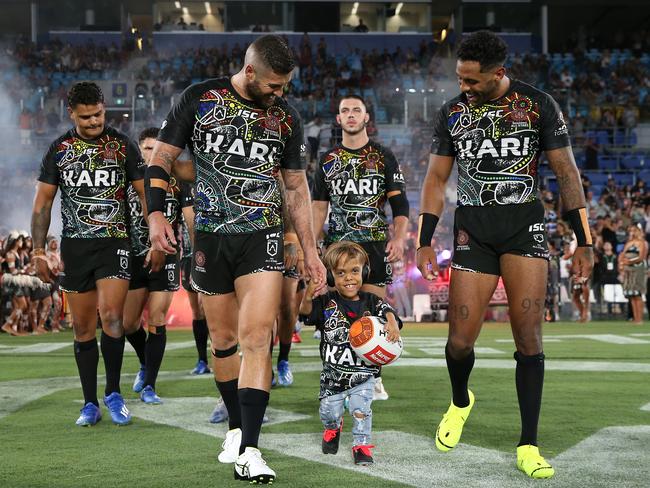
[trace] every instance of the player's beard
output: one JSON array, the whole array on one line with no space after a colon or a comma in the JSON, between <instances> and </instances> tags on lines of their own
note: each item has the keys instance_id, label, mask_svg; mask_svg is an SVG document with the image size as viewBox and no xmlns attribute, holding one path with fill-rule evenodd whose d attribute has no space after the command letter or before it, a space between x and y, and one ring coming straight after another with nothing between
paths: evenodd
<instances>
[{"instance_id":1,"label":"player's beard","mask_svg":"<svg viewBox=\"0 0 650 488\"><path fill-rule=\"evenodd\" d=\"M273 93L269 94L265 94L261 89L257 81L253 81L246 84L246 92L249 98L253 100L256 104L265 109L270 107L274 104L276 97Z\"/></svg>"},{"instance_id":2,"label":"player's beard","mask_svg":"<svg viewBox=\"0 0 650 488\"><path fill-rule=\"evenodd\" d=\"M345 125L341 125L342 131L349 135L355 135L365 130L367 125L366 122L361 122L358 126L352 129L348 129Z\"/></svg>"}]
</instances>

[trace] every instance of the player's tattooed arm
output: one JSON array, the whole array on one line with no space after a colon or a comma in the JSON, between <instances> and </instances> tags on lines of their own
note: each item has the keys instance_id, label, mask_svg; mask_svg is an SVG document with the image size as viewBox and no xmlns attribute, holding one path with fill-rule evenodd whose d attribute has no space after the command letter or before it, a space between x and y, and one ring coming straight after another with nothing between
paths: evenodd
<instances>
[{"instance_id":1,"label":"player's tattooed arm","mask_svg":"<svg viewBox=\"0 0 650 488\"><path fill-rule=\"evenodd\" d=\"M586 202L578 168L577 168L571 146L550 150L546 152L550 167L558 181L561 201L565 210L570 210L587 206Z\"/></svg>"},{"instance_id":2,"label":"player's tattooed arm","mask_svg":"<svg viewBox=\"0 0 650 488\"><path fill-rule=\"evenodd\" d=\"M36 193L33 205L33 210L31 222L31 233L35 252L33 255L39 259L34 259L37 276L44 282L51 282L52 278L51 272L47 261L44 257L44 250L51 217L51 210L58 186L38 181ZM36 250L41 250L37 256Z\"/></svg>"},{"instance_id":3,"label":"player's tattooed arm","mask_svg":"<svg viewBox=\"0 0 650 488\"><path fill-rule=\"evenodd\" d=\"M174 162L182 152L183 149L160 141L156 141L148 166L161 166L168 174L172 174L172 166Z\"/></svg>"},{"instance_id":4,"label":"player's tattooed arm","mask_svg":"<svg viewBox=\"0 0 650 488\"><path fill-rule=\"evenodd\" d=\"M33 205L33 210L31 224L31 232L34 248L44 248L46 243L46 239L50 224L52 206L58 187L55 185L39 182L37 186L37 189Z\"/></svg>"}]
</instances>

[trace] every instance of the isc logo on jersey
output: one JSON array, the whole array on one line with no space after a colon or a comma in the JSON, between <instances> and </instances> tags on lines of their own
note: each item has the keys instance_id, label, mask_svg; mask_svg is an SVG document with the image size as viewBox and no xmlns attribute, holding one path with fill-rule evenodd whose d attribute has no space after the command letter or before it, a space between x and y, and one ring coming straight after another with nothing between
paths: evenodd
<instances>
[{"instance_id":1,"label":"isc logo on jersey","mask_svg":"<svg viewBox=\"0 0 650 488\"><path fill-rule=\"evenodd\" d=\"M361 179L357 181L350 179L346 181L339 179L331 181L332 187L332 191L334 195L375 195L379 193L379 180L375 179Z\"/></svg>"},{"instance_id":2,"label":"isc logo on jersey","mask_svg":"<svg viewBox=\"0 0 650 488\"><path fill-rule=\"evenodd\" d=\"M72 170L66 170L62 171L62 177L65 185L71 187L104 187L106 188L116 186L119 181L120 172L116 169L99 169L92 171L84 169L79 172Z\"/></svg>"}]
</instances>

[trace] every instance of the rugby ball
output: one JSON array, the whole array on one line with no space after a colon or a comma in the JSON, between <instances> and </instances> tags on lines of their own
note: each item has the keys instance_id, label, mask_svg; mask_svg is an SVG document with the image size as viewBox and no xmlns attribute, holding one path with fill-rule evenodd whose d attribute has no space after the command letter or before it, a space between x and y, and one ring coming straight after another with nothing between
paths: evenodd
<instances>
[{"instance_id":1,"label":"rugby ball","mask_svg":"<svg viewBox=\"0 0 650 488\"><path fill-rule=\"evenodd\" d=\"M380 366L384 366L392 363L398 359L402 353L403 349L403 344L401 338L396 342L390 342L386 339L387 335L384 331L384 320L375 316L365 316L356 321L351 325L349 333L349 340L352 347L356 354L366 362Z\"/></svg>"}]
</instances>

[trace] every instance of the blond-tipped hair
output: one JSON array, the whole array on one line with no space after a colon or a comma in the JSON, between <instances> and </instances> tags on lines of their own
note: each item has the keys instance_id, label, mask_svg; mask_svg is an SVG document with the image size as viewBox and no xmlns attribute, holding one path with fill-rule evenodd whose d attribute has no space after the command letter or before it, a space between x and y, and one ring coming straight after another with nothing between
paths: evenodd
<instances>
[{"instance_id":1,"label":"blond-tipped hair","mask_svg":"<svg viewBox=\"0 0 650 488\"><path fill-rule=\"evenodd\" d=\"M345 258L343 262L347 262L348 260L358 258L361 262L362 265L369 265L369 259L367 253L359 244L349 241L341 241L329 246L323 258L323 263L328 270L333 271L342 258Z\"/></svg>"}]
</instances>

